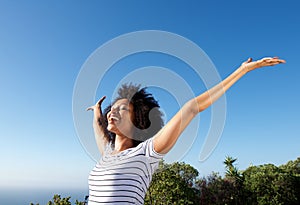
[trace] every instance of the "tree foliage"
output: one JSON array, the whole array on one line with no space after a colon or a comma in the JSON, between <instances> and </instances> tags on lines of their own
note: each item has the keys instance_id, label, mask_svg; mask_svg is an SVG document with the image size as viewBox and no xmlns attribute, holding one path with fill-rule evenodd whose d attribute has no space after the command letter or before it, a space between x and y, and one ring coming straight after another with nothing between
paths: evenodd
<instances>
[{"instance_id":1,"label":"tree foliage","mask_svg":"<svg viewBox=\"0 0 300 205\"><path fill-rule=\"evenodd\" d=\"M194 204L197 202L198 190L194 186L198 175L198 171L190 165L183 163L178 163L178 162L171 164L166 164L162 162L159 166L158 172L154 176L145 199L145 204L163 204L161 205L170 204Z\"/></svg>"},{"instance_id":2,"label":"tree foliage","mask_svg":"<svg viewBox=\"0 0 300 205\"><path fill-rule=\"evenodd\" d=\"M239 171L234 164L237 159L227 156L224 162L226 170L225 177L223 178L215 173L205 178L196 181L200 191L200 204L206 205L207 204L237 204L262 205L266 204L283 205L283 204L294 205L299 204L300 190L300 179L299 175L300 167L300 158L294 161L290 161L285 165L278 167L274 165L270 164L255 166L251 166L244 171Z\"/></svg>"},{"instance_id":3,"label":"tree foliage","mask_svg":"<svg viewBox=\"0 0 300 205\"><path fill-rule=\"evenodd\" d=\"M214 172L210 175L197 180L196 184L200 194L199 196L199 200L198 204L205 205L216 204L214 205L234 204L232 205L239 204L244 204L243 197L244 193L242 188L243 177L241 173L238 169L234 164L238 159L227 156L223 162L226 170L225 177L223 178L217 173Z\"/></svg>"},{"instance_id":4,"label":"tree foliage","mask_svg":"<svg viewBox=\"0 0 300 205\"><path fill-rule=\"evenodd\" d=\"M299 176L294 175L292 170L284 170L284 166L280 168L272 164L265 164L267 165L252 166L243 172L244 178L244 189L250 193L248 199L256 204L262 205L267 204L274 204L278 205L285 204L299 204Z\"/></svg>"}]
</instances>

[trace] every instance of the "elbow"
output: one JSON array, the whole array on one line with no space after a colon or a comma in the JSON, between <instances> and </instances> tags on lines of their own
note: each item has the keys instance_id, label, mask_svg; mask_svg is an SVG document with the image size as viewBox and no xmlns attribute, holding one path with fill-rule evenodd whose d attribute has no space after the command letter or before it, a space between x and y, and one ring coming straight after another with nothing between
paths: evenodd
<instances>
[{"instance_id":1,"label":"elbow","mask_svg":"<svg viewBox=\"0 0 300 205\"><path fill-rule=\"evenodd\" d=\"M191 113L195 116L199 113L203 111L209 107L209 102L206 101L200 102L195 99L194 99L190 100L190 101L186 103L186 105Z\"/></svg>"},{"instance_id":2,"label":"elbow","mask_svg":"<svg viewBox=\"0 0 300 205\"><path fill-rule=\"evenodd\" d=\"M198 104L198 103L195 99L191 99L193 100L188 101L185 106L186 106L186 107L190 113L194 116L195 116L200 112L204 110L202 109L201 108Z\"/></svg>"}]
</instances>

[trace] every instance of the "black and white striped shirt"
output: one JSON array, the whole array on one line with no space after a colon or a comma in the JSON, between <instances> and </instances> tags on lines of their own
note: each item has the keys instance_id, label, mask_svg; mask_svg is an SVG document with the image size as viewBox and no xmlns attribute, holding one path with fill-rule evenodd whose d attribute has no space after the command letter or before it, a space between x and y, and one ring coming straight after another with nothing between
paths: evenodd
<instances>
[{"instance_id":1,"label":"black and white striped shirt","mask_svg":"<svg viewBox=\"0 0 300 205\"><path fill-rule=\"evenodd\" d=\"M111 154L112 150L109 144L101 160L96 165L89 175L89 205L100 204L144 204L144 198L155 170L157 169L159 162L164 156L155 152L153 146L153 139L151 138L135 147L125 150L115 155Z\"/></svg>"}]
</instances>

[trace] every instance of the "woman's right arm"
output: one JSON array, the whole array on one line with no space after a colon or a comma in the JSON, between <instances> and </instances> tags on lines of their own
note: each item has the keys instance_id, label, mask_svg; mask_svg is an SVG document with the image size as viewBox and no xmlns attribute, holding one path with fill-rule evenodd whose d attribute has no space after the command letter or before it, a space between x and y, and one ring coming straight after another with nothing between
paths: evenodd
<instances>
[{"instance_id":1,"label":"woman's right arm","mask_svg":"<svg viewBox=\"0 0 300 205\"><path fill-rule=\"evenodd\" d=\"M89 110L93 110L94 114L93 122L93 126L95 138L97 145L98 148L101 154L102 155L103 155L105 148L105 147L108 142L108 136L105 136L105 131L103 130L102 113L101 105L104 100L106 97L104 96L94 105L86 109Z\"/></svg>"}]
</instances>

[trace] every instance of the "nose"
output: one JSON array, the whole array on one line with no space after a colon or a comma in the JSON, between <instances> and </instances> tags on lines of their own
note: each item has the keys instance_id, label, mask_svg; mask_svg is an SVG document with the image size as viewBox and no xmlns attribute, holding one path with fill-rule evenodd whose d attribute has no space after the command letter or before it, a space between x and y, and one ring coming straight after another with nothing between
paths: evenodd
<instances>
[{"instance_id":1,"label":"nose","mask_svg":"<svg viewBox=\"0 0 300 205\"><path fill-rule=\"evenodd\" d=\"M112 106L110 110L107 114L107 118L108 118L112 115L110 114L116 114L118 111L118 107L114 107Z\"/></svg>"},{"instance_id":2,"label":"nose","mask_svg":"<svg viewBox=\"0 0 300 205\"><path fill-rule=\"evenodd\" d=\"M110 118L112 112L110 111L109 111L106 116L107 120Z\"/></svg>"},{"instance_id":3,"label":"nose","mask_svg":"<svg viewBox=\"0 0 300 205\"><path fill-rule=\"evenodd\" d=\"M119 107L112 106L111 109L111 111L109 112L115 113L119 111Z\"/></svg>"}]
</instances>

